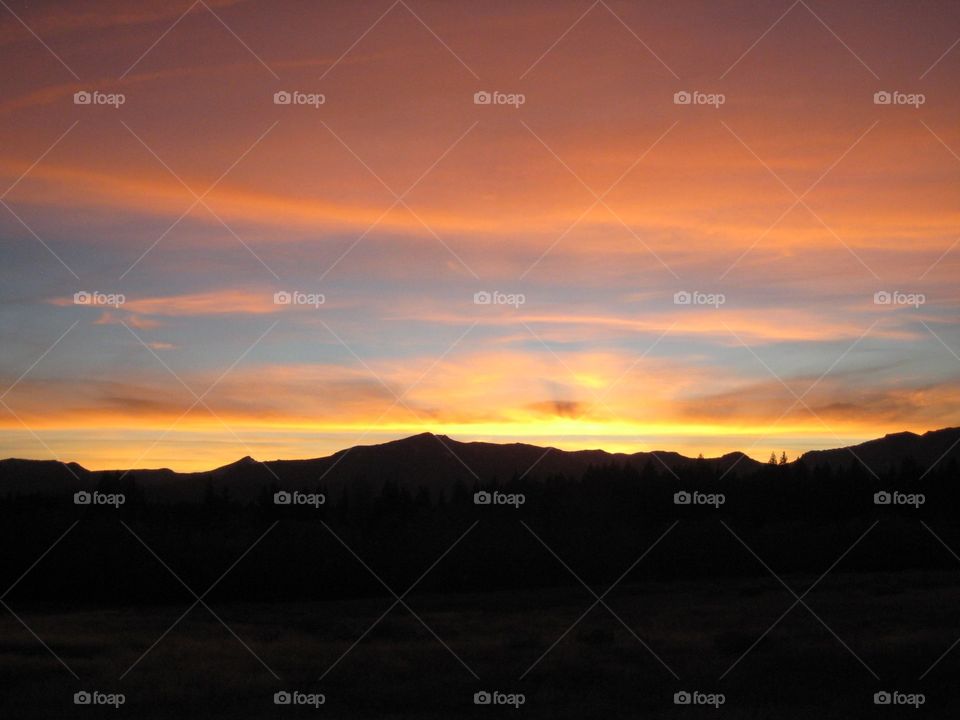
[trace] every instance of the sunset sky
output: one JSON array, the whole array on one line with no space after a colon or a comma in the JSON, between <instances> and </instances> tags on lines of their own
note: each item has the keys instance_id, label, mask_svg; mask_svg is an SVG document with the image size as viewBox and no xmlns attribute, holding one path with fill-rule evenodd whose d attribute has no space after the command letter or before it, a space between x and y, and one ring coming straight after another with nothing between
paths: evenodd
<instances>
[{"instance_id":1,"label":"sunset sky","mask_svg":"<svg viewBox=\"0 0 960 720\"><path fill-rule=\"evenodd\" d=\"M846 445L892 432L960 425L960 4L953 2L704 1L675 3L375 0L369 2L123 1L5 2L0 9L0 248L0 457L58 458L94 469L124 467L211 468L250 454L258 459L317 457L339 449L431 431L457 438L629 451L663 449L710 456L738 449L756 457ZM522 94L523 104L475 104L475 92ZM123 104L75 104L76 92L122 94ZM323 104L275 104L279 91L323 95ZM277 292L322 295L323 304L276 304ZM722 104L676 104L682 92L722 95ZM720 296L715 304L677 304L681 292ZM493 293L524 302L476 304L481 292ZM102 293L94 304L75 303L77 292ZM877 92L900 93L891 104L876 104Z\"/></svg>"}]
</instances>

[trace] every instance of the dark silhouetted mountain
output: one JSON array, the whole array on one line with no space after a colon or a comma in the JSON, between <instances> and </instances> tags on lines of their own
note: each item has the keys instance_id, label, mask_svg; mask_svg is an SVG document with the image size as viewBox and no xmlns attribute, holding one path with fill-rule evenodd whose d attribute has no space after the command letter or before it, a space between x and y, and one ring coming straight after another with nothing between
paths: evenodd
<instances>
[{"instance_id":1,"label":"dark silhouetted mountain","mask_svg":"<svg viewBox=\"0 0 960 720\"><path fill-rule=\"evenodd\" d=\"M423 487L434 497L448 494L455 485L489 484L524 477L533 481L559 475L578 479L590 467L628 464L639 470L650 464L663 474L693 468L721 474L732 468L738 476L749 476L765 466L738 451L721 457L696 460L673 452L608 453L602 450L567 451L521 443L460 442L443 435L425 433L377 445L355 446L318 459L258 461L248 457L207 472L178 473L168 469L138 469L123 471L90 471L75 463L12 459L0 461L0 495L60 495L132 478L148 499L167 501L200 501L211 493L247 503L262 495L265 488L319 490L336 497L348 486L351 494L375 495L388 483L414 491ZM925 469L939 460L960 456L960 428L951 428L918 435L906 431L847 448L807 452L801 458L807 466L827 465L846 468L859 459L880 474L910 461Z\"/></svg>"},{"instance_id":2,"label":"dark silhouetted mountain","mask_svg":"<svg viewBox=\"0 0 960 720\"><path fill-rule=\"evenodd\" d=\"M898 470L904 463L915 463L923 472L937 463L960 457L960 428L945 428L918 435L911 432L888 434L882 438L843 448L807 452L801 458L810 465L826 464L835 467L848 467L853 463L862 464L878 475Z\"/></svg>"}]
</instances>

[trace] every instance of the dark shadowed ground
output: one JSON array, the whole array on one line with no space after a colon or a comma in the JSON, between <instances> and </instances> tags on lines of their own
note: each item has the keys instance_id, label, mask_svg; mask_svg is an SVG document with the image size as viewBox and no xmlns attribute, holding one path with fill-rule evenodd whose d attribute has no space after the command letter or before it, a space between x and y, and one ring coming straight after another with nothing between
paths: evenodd
<instances>
[{"instance_id":1,"label":"dark shadowed ground","mask_svg":"<svg viewBox=\"0 0 960 720\"><path fill-rule=\"evenodd\" d=\"M515 716L546 718L623 717L839 718L917 716L955 717L960 707L956 683L960 655L949 654L922 680L918 680L960 635L960 569L956 572L837 574L826 578L800 603L767 632L796 600L775 578L622 585L603 600L629 628L598 604L571 631L570 627L595 600L584 588L440 596L412 594L404 599L425 624L397 605L360 643L354 644L394 601L385 597L357 601L210 605L229 630L201 605L196 607L120 679L189 606L14 610L81 679L77 681L9 612L0 622L0 673L4 687L2 717L49 718L84 716L156 718L185 717L249 718L298 716L427 718ZM118 710L73 705L73 692L82 689L124 693L127 702ZM925 693L922 709L874 706L873 693L883 689ZM324 694L326 703L318 709L274 706L273 693L282 689ZM521 709L473 705L473 693L483 689L525 694ZM721 709L673 705L674 691L722 692L726 699ZM791 574L782 579L800 595L817 577ZM560 637L564 636L526 676L519 679Z\"/></svg>"}]
</instances>

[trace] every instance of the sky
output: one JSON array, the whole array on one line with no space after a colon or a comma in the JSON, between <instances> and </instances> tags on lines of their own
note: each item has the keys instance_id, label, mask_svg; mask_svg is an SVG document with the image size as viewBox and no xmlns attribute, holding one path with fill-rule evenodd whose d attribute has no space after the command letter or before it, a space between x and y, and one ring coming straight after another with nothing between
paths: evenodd
<instances>
[{"instance_id":1,"label":"sky","mask_svg":"<svg viewBox=\"0 0 960 720\"><path fill-rule=\"evenodd\" d=\"M0 18L0 410L0 457L56 458L96 469L131 467L212 468L240 458L306 458L428 431L456 438L628 451L663 449L712 456L739 449L756 458L850 444L891 433L960 425L960 123L960 5L953 2L828 2L812 0L640 3L605 0L457 3L414 0L355 2L165 1L5 2Z\"/></svg>"}]
</instances>

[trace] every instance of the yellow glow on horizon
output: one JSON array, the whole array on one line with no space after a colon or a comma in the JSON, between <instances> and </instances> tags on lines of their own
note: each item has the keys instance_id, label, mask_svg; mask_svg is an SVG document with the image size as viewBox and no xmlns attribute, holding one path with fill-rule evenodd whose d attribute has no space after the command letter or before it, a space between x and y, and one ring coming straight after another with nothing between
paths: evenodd
<instances>
[{"instance_id":1,"label":"yellow glow on horizon","mask_svg":"<svg viewBox=\"0 0 960 720\"><path fill-rule=\"evenodd\" d=\"M601 449L613 453L632 453L657 450L677 452L694 458L700 453L712 458L738 450L757 460L766 461L772 449L785 451L792 458L808 450L852 444L903 429L844 422L828 431L811 418L811 422L743 423L734 426L711 423L588 421L571 418L553 418L535 422L460 422L428 424L415 422L383 422L374 428L362 422L321 423L298 420L284 420L267 423L251 418L223 418L223 422L210 418L186 418L173 428L144 422L120 428L109 423L79 429L76 425L48 425L32 428L42 436L62 438L64 447L85 448L82 452L58 459L76 462L91 470L166 467L182 472L210 470L249 455L259 460L295 460L322 457L356 445L373 445L429 431L462 442L524 443L567 450ZM46 449L24 431L22 457L50 456L61 443L45 438ZM126 434L129 438L125 443L116 440Z\"/></svg>"}]
</instances>

